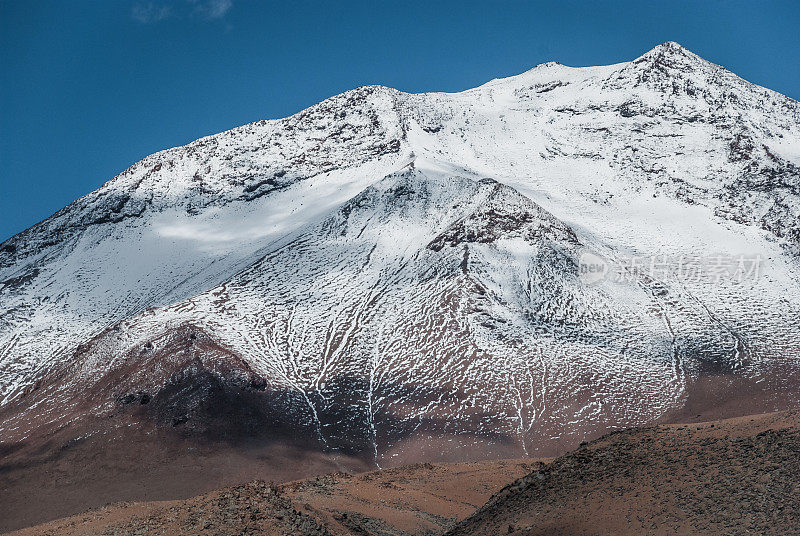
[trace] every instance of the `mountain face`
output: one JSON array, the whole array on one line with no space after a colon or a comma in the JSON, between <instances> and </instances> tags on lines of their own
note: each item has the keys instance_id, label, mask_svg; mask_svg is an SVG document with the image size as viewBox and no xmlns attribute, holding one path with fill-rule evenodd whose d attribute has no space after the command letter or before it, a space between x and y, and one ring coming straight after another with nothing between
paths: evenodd
<instances>
[{"instance_id":1,"label":"mountain face","mask_svg":"<svg viewBox=\"0 0 800 536\"><path fill-rule=\"evenodd\" d=\"M800 106L796 101L750 83L670 42L630 62L600 67L572 68L552 63L460 93L409 94L376 85L349 91L285 119L258 122L147 157L95 191L0 245L0 441L16 447L49 438L111 437L130 427L229 440L270 435L297 440L338 460L384 466L413 461L552 454L606 430L708 411L747 412L797 405L800 374ZM601 260L605 277L586 279L586 258Z\"/></svg>"}]
</instances>

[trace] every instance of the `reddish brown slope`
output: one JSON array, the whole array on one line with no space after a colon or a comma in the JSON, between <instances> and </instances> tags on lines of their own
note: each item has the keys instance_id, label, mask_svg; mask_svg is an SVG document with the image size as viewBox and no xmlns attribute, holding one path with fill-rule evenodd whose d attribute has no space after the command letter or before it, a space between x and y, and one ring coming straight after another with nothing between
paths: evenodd
<instances>
[{"instance_id":1,"label":"reddish brown slope","mask_svg":"<svg viewBox=\"0 0 800 536\"><path fill-rule=\"evenodd\" d=\"M468 536L510 534L524 535L641 534L800 534L800 413L790 412L747 417L699 424L665 426L614 433L583 447L520 479L498 493L481 509L450 532L447 536Z\"/></svg>"},{"instance_id":2,"label":"reddish brown slope","mask_svg":"<svg viewBox=\"0 0 800 536\"><path fill-rule=\"evenodd\" d=\"M80 350L66 366L54 372L18 401L0 410L0 422L5 427L0 439L0 531L11 530L66 516L115 501L183 499L225 486L245 483L257 478L285 481L337 470L362 471L375 467L367 461L340 453L333 455L325 453L311 431L288 425L275 408L281 396L241 360L194 327L186 325L152 337L126 354L108 356L115 361L106 374L93 374L95 364L87 363L95 348L114 335L111 329Z\"/></svg>"},{"instance_id":3,"label":"reddish brown slope","mask_svg":"<svg viewBox=\"0 0 800 536\"><path fill-rule=\"evenodd\" d=\"M450 527L449 536L518 534L526 536L564 534L800 534L800 412L784 412L694 424L663 426L612 433L548 464L521 461L462 464L426 464L379 471L352 476L340 473L274 486L257 482L213 492L185 501L120 504L14 533L18 536L43 535L141 534L146 528L150 534L229 534L378 535L439 534ZM535 470L497 492L483 507L455 527L453 523L469 515L490 494L531 468Z\"/></svg>"},{"instance_id":4,"label":"reddish brown slope","mask_svg":"<svg viewBox=\"0 0 800 536\"><path fill-rule=\"evenodd\" d=\"M145 534L196 535L259 534L264 535L375 535L438 534L473 511L504 484L530 471L537 463L527 460L458 464L424 464L355 475L336 473L277 486L256 482L216 491L184 501L115 504L94 511L12 533L16 536L73 536L119 534Z\"/></svg>"}]
</instances>

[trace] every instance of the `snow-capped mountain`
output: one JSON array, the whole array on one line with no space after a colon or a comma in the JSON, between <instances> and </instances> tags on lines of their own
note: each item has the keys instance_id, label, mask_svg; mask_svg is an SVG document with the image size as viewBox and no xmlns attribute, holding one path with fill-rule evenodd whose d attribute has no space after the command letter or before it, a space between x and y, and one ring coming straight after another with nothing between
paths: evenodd
<instances>
[{"instance_id":1,"label":"snow-capped mountain","mask_svg":"<svg viewBox=\"0 0 800 536\"><path fill-rule=\"evenodd\" d=\"M750 83L670 42L628 63L575 69L552 63L460 93L409 94L376 85L348 91L285 119L258 122L152 155L43 222L0 245L0 431L12 440L50 433L87 416L98 419L135 400L144 405L171 395L161 414L172 426L193 426L204 397L182 402L176 394L202 376L258 398L272 416L327 451L360 456L382 466L412 459L446 459L455 449L492 455L534 454L613 428L651 422L687 407L710 377L757 386L768 404L800 398L786 387L799 377L800 335L800 105L792 99ZM624 277L589 280L581 273L587 255L621 267ZM685 274L686 259L704 269L737 259L736 273Z\"/></svg>"}]
</instances>

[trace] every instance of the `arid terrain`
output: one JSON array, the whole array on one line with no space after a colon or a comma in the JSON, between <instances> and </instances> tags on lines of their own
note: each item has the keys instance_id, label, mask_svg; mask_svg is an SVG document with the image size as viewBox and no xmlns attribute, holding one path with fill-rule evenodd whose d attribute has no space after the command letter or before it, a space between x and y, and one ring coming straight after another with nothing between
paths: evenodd
<instances>
[{"instance_id":1,"label":"arid terrain","mask_svg":"<svg viewBox=\"0 0 800 536\"><path fill-rule=\"evenodd\" d=\"M423 464L353 475L335 473L277 485L259 481L223 489L184 501L118 503L62 520L13 533L19 535L43 535L204 534L327 535L372 534L376 535L439 534L455 522L466 517L508 482L526 474L542 464L534 459L456 464Z\"/></svg>"},{"instance_id":2,"label":"arid terrain","mask_svg":"<svg viewBox=\"0 0 800 536\"><path fill-rule=\"evenodd\" d=\"M800 528L800 412L785 412L686 425L672 425L616 432L583 446L506 487L477 512L447 534L451 536L513 534L525 535L640 534L799 534Z\"/></svg>"},{"instance_id":3,"label":"arid terrain","mask_svg":"<svg viewBox=\"0 0 800 536\"><path fill-rule=\"evenodd\" d=\"M667 425L614 432L554 460L516 460L455 464L423 464L352 475L339 472L278 485L259 481L220 490L182 501L119 503L57 521L12 533L16 536L50 535L57 536L159 534L211 535L244 534L289 535L429 535L447 532L448 536L515 534L525 535L588 534L796 534L800 526L800 412L791 411L741 417L718 421Z\"/></svg>"}]
</instances>

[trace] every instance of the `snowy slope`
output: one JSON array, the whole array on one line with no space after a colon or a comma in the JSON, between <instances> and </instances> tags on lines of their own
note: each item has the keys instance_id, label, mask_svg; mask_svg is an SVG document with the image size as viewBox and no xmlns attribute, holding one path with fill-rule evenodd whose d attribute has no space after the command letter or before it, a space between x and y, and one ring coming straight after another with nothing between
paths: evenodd
<instances>
[{"instance_id":1,"label":"snowy slope","mask_svg":"<svg viewBox=\"0 0 800 536\"><path fill-rule=\"evenodd\" d=\"M317 219L364 188L372 174L402 164L398 139L402 134L392 104L392 92L381 88L361 88L330 99L287 119L252 124L150 156L136 164L98 190L78 200L45 221L3 243L0 249L0 364L5 372L0 379L0 400L12 394L86 339L111 323L152 306L172 303L218 284L254 260L260 250L287 238L296 227Z\"/></svg>"},{"instance_id":2,"label":"snowy slope","mask_svg":"<svg viewBox=\"0 0 800 536\"><path fill-rule=\"evenodd\" d=\"M38 416L54 412L56 423L76 418L69 408L101 377L115 386L89 403L93 414L111 411L120 393L157 391L171 378L166 372L122 378L159 340L192 326L235 355L276 393L288 419L313 432L323 449L360 452L380 464L415 456L437 458L454 443L496 454L529 453L550 441L579 439L603 429L652 421L683 404L692 383L705 374L732 374L781 385L779 376L793 373L800 351L796 322L800 314L800 109L796 101L751 84L669 42L633 61L604 67L572 68L552 63L457 94L407 94L383 87L358 88L283 120L256 123L148 157L99 189L1 246L0 397L29 410L0 426L22 438L34 433ZM671 267L681 259L760 258L759 272L743 279L641 273L592 285L579 277L580 263L587 251L617 262L659 258ZM48 384L41 393L19 399L50 371L66 365L81 372Z\"/></svg>"}]
</instances>

